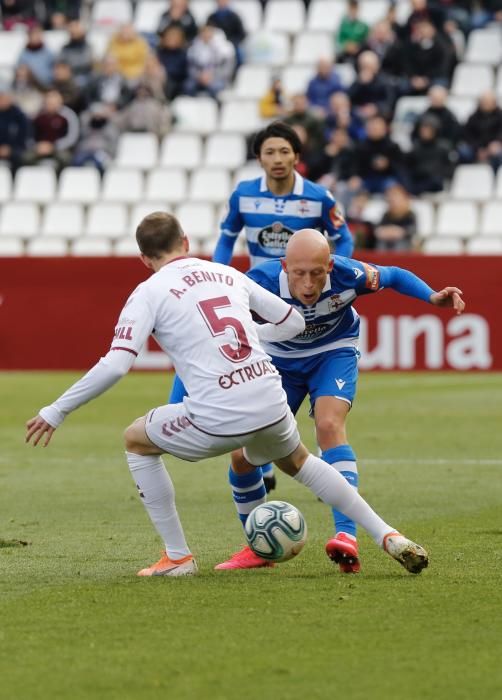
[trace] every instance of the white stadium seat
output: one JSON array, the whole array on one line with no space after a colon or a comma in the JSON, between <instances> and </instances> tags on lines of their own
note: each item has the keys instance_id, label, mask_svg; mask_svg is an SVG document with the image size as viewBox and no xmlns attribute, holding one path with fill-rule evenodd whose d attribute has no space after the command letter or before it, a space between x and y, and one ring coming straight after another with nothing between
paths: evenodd
<instances>
[{"instance_id":1,"label":"white stadium seat","mask_svg":"<svg viewBox=\"0 0 502 700\"><path fill-rule=\"evenodd\" d=\"M502 237L497 238L485 237L475 237L466 242L466 253L473 255L502 255Z\"/></svg>"},{"instance_id":2,"label":"white stadium seat","mask_svg":"<svg viewBox=\"0 0 502 700\"><path fill-rule=\"evenodd\" d=\"M502 199L502 168L499 168L497 173L495 191L495 197L498 199Z\"/></svg>"},{"instance_id":3,"label":"white stadium seat","mask_svg":"<svg viewBox=\"0 0 502 700\"><path fill-rule=\"evenodd\" d=\"M155 135L148 133L126 133L121 134L119 139L115 164L117 166L127 168L139 168L145 170L149 170L157 165L158 157L158 141Z\"/></svg>"},{"instance_id":4,"label":"white stadium seat","mask_svg":"<svg viewBox=\"0 0 502 700\"><path fill-rule=\"evenodd\" d=\"M16 236L27 238L37 236L40 232L40 215L38 206L32 203L25 203L9 202L2 206L0 213L0 235Z\"/></svg>"},{"instance_id":5,"label":"white stadium seat","mask_svg":"<svg viewBox=\"0 0 502 700\"><path fill-rule=\"evenodd\" d=\"M56 194L56 177L54 169L48 166L24 166L19 169L16 174L14 190L14 198L19 201L23 201L36 202L40 204L47 203L53 200Z\"/></svg>"},{"instance_id":6,"label":"white stadium seat","mask_svg":"<svg viewBox=\"0 0 502 700\"><path fill-rule=\"evenodd\" d=\"M111 255L112 251L112 243L108 238L92 237L82 237L73 241L71 247L71 251L72 255L77 256L89 257L102 256L106 257Z\"/></svg>"},{"instance_id":7,"label":"white stadium seat","mask_svg":"<svg viewBox=\"0 0 502 700\"><path fill-rule=\"evenodd\" d=\"M484 92L493 89L494 85L494 73L492 67L488 65L482 64L459 63L456 67L454 71L451 88L451 93L454 95L472 97L478 97Z\"/></svg>"},{"instance_id":8,"label":"white stadium seat","mask_svg":"<svg viewBox=\"0 0 502 700\"><path fill-rule=\"evenodd\" d=\"M0 202L5 202L9 200L11 196L12 192L12 177L10 169L4 166L0 166Z\"/></svg>"},{"instance_id":9,"label":"white stadium seat","mask_svg":"<svg viewBox=\"0 0 502 700\"><path fill-rule=\"evenodd\" d=\"M483 207L481 217L480 234L484 236L502 236L502 202L498 201L486 203Z\"/></svg>"},{"instance_id":10,"label":"white stadium seat","mask_svg":"<svg viewBox=\"0 0 502 700\"><path fill-rule=\"evenodd\" d=\"M246 143L244 138L241 134L221 133L216 133L209 136L206 142L204 157L204 165L214 167L224 167L228 169L234 170L242 166L246 161Z\"/></svg>"},{"instance_id":11,"label":"white stadium seat","mask_svg":"<svg viewBox=\"0 0 502 700\"><path fill-rule=\"evenodd\" d=\"M251 133L260 129L262 125L262 121L259 114L257 101L231 100L223 104L220 127L221 131L228 132Z\"/></svg>"},{"instance_id":12,"label":"white stadium seat","mask_svg":"<svg viewBox=\"0 0 502 700\"><path fill-rule=\"evenodd\" d=\"M400 0L395 4L396 16L396 20L398 24L402 25L406 24L407 21L412 10L411 0Z\"/></svg>"},{"instance_id":13,"label":"white stadium seat","mask_svg":"<svg viewBox=\"0 0 502 700\"><path fill-rule=\"evenodd\" d=\"M132 209L129 219L129 234L134 237L137 227L144 217L154 212L162 211L163 212L170 213L171 209L165 202L159 201L155 202L143 202L135 205Z\"/></svg>"},{"instance_id":14,"label":"white stadium seat","mask_svg":"<svg viewBox=\"0 0 502 700\"><path fill-rule=\"evenodd\" d=\"M37 256L58 257L67 255L68 251L68 242L65 238L51 237L38 237L28 241L26 245L27 254L31 256Z\"/></svg>"},{"instance_id":15,"label":"white stadium seat","mask_svg":"<svg viewBox=\"0 0 502 700\"><path fill-rule=\"evenodd\" d=\"M102 186L102 200L105 202L123 202L129 204L135 203L143 198L144 180L142 172L137 169L115 168L110 168L104 174Z\"/></svg>"},{"instance_id":16,"label":"white stadium seat","mask_svg":"<svg viewBox=\"0 0 502 700\"><path fill-rule=\"evenodd\" d=\"M208 17L216 8L216 4L215 0L191 0L189 4L190 4L190 10L193 15L195 20L199 26L203 25L206 21Z\"/></svg>"},{"instance_id":17,"label":"white stadium seat","mask_svg":"<svg viewBox=\"0 0 502 700\"><path fill-rule=\"evenodd\" d=\"M247 37L244 43L243 48L246 63L253 64L266 65L272 67L282 66L288 63L289 59L289 38L285 33L265 31L262 30Z\"/></svg>"},{"instance_id":18,"label":"white stadium seat","mask_svg":"<svg viewBox=\"0 0 502 700\"><path fill-rule=\"evenodd\" d=\"M395 109L394 122L411 124L415 123L419 116L421 114L426 110L429 105L429 99L425 96L403 96L397 100Z\"/></svg>"},{"instance_id":19,"label":"white stadium seat","mask_svg":"<svg viewBox=\"0 0 502 700\"><path fill-rule=\"evenodd\" d=\"M63 47L69 40L69 36L67 30L45 30L44 33L44 43L51 52L56 56L60 53Z\"/></svg>"},{"instance_id":20,"label":"white stadium seat","mask_svg":"<svg viewBox=\"0 0 502 700\"><path fill-rule=\"evenodd\" d=\"M484 201L489 199L493 195L494 181L494 176L492 168L488 165L484 164L476 164L472 165L459 165L455 170L453 177L450 193L450 197L456 200L464 200L468 199L478 201Z\"/></svg>"},{"instance_id":21,"label":"white stadium seat","mask_svg":"<svg viewBox=\"0 0 502 700\"><path fill-rule=\"evenodd\" d=\"M89 236L107 237L112 239L121 237L128 234L128 230L127 211L125 206L121 204L101 203L93 204L89 209L87 223L85 229L85 234Z\"/></svg>"},{"instance_id":22,"label":"white stadium seat","mask_svg":"<svg viewBox=\"0 0 502 700\"><path fill-rule=\"evenodd\" d=\"M69 239L81 236L83 232L83 227L84 217L82 205L70 203L53 203L46 206L44 212L42 220L42 235L54 237L55 236Z\"/></svg>"},{"instance_id":23,"label":"white stadium seat","mask_svg":"<svg viewBox=\"0 0 502 700\"><path fill-rule=\"evenodd\" d=\"M262 7L259 0L236 0L232 6L239 15L243 23L244 27L248 33L254 33L258 31L262 23Z\"/></svg>"},{"instance_id":24,"label":"white stadium seat","mask_svg":"<svg viewBox=\"0 0 502 700\"><path fill-rule=\"evenodd\" d=\"M336 71L341 81L343 86L346 88L350 87L354 81L356 77L356 73L355 69L353 65L349 63L336 64Z\"/></svg>"},{"instance_id":25,"label":"white stadium seat","mask_svg":"<svg viewBox=\"0 0 502 700\"><path fill-rule=\"evenodd\" d=\"M416 216L417 228L417 232L420 237L423 238L430 236L435 232L435 215L434 208L431 202L424 199L413 199L411 203L411 207Z\"/></svg>"},{"instance_id":26,"label":"white stadium seat","mask_svg":"<svg viewBox=\"0 0 502 700\"><path fill-rule=\"evenodd\" d=\"M160 165L164 167L179 167L189 169L193 169L199 167L202 161L202 143L200 135L176 133L173 132L164 137L161 147Z\"/></svg>"},{"instance_id":27,"label":"white stadium seat","mask_svg":"<svg viewBox=\"0 0 502 700\"><path fill-rule=\"evenodd\" d=\"M388 0L362 0L360 3L359 16L361 20L367 23L370 27L386 17L389 6Z\"/></svg>"},{"instance_id":28,"label":"white stadium seat","mask_svg":"<svg viewBox=\"0 0 502 700\"><path fill-rule=\"evenodd\" d=\"M133 257L138 257L139 253L138 247L135 238L131 236L124 238L120 239L115 242L114 251L115 256Z\"/></svg>"},{"instance_id":29,"label":"white stadium seat","mask_svg":"<svg viewBox=\"0 0 502 700\"><path fill-rule=\"evenodd\" d=\"M163 201L171 204L178 203L186 199L188 194L187 172L181 168L158 168L148 172L145 189L145 198L148 202Z\"/></svg>"},{"instance_id":30,"label":"white stadium seat","mask_svg":"<svg viewBox=\"0 0 502 700\"><path fill-rule=\"evenodd\" d=\"M326 58L333 59L335 54L332 34L325 32L311 32L309 33L302 33L296 36L293 47L292 58L294 64L314 65L321 58Z\"/></svg>"},{"instance_id":31,"label":"white stadium seat","mask_svg":"<svg viewBox=\"0 0 502 700\"><path fill-rule=\"evenodd\" d=\"M308 13L307 24L308 31L337 31L341 21L346 12L346 4L345 0L311 0Z\"/></svg>"},{"instance_id":32,"label":"white stadium seat","mask_svg":"<svg viewBox=\"0 0 502 700\"><path fill-rule=\"evenodd\" d=\"M101 183L99 172L95 167L67 167L62 172L60 176L58 197L60 201L67 202L79 202L87 204L95 201L99 198Z\"/></svg>"},{"instance_id":33,"label":"white stadium seat","mask_svg":"<svg viewBox=\"0 0 502 700\"><path fill-rule=\"evenodd\" d=\"M218 119L218 109L216 101L209 97L199 96L201 97L178 96L170 105L171 109L176 120L175 125L176 131L193 132L203 134L208 134L216 130Z\"/></svg>"},{"instance_id":34,"label":"white stadium seat","mask_svg":"<svg viewBox=\"0 0 502 700\"><path fill-rule=\"evenodd\" d=\"M188 202L178 206L175 213L188 237L196 239L204 239L215 236L216 226L213 204L200 202Z\"/></svg>"},{"instance_id":35,"label":"white stadium seat","mask_svg":"<svg viewBox=\"0 0 502 700\"><path fill-rule=\"evenodd\" d=\"M464 251L464 246L462 240L459 238L448 238L434 237L426 239L423 243L422 248L423 252L428 254L445 255L451 255L462 254Z\"/></svg>"},{"instance_id":36,"label":"white stadium seat","mask_svg":"<svg viewBox=\"0 0 502 700\"><path fill-rule=\"evenodd\" d=\"M22 239L16 236L0 236L0 257L18 257L24 254L24 244Z\"/></svg>"},{"instance_id":37,"label":"white stadium seat","mask_svg":"<svg viewBox=\"0 0 502 700\"><path fill-rule=\"evenodd\" d=\"M263 176L264 172L259 163L255 160L247 163L236 171L234 175L234 186L238 183L243 181L256 179Z\"/></svg>"},{"instance_id":38,"label":"white stadium seat","mask_svg":"<svg viewBox=\"0 0 502 700\"><path fill-rule=\"evenodd\" d=\"M469 34L467 44L464 60L470 63L485 63L495 65L499 65L502 61L502 35L498 25L494 30L490 28L486 29L478 29L474 30Z\"/></svg>"},{"instance_id":39,"label":"white stadium seat","mask_svg":"<svg viewBox=\"0 0 502 700\"><path fill-rule=\"evenodd\" d=\"M22 50L25 46L27 38L25 33L21 31L0 31L0 66L5 67L14 67Z\"/></svg>"},{"instance_id":40,"label":"white stadium seat","mask_svg":"<svg viewBox=\"0 0 502 700\"><path fill-rule=\"evenodd\" d=\"M136 10L134 18L134 25L137 31L141 33L156 33L160 22L160 17L166 10L166 4L164 0L142 0L136 4Z\"/></svg>"},{"instance_id":41,"label":"white stadium seat","mask_svg":"<svg viewBox=\"0 0 502 700\"><path fill-rule=\"evenodd\" d=\"M112 30L118 29L121 25L126 24L132 21L132 4L127 0L96 0L92 5L91 20L93 28L97 27Z\"/></svg>"},{"instance_id":42,"label":"white stadium seat","mask_svg":"<svg viewBox=\"0 0 502 700\"><path fill-rule=\"evenodd\" d=\"M265 8L263 25L266 30L271 31L280 31L295 34L299 33L305 26L305 6L302 0L268 0Z\"/></svg>"},{"instance_id":43,"label":"white stadium seat","mask_svg":"<svg viewBox=\"0 0 502 700\"><path fill-rule=\"evenodd\" d=\"M495 90L499 101L499 103L502 98L502 66L500 66L497 72L496 83Z\"/></svg>"},{"instance_id":44,"label":"white stadium seat","mask_svg":"<svg viewBox=\"0 0 502 700\"><path fill-rule=\"evenodd\" d=\"M314 76L315 72L314 66L308 66L292 65L283 69L282 74L282 84L286 94L293 95L301 93L305 93L309 82Z\"/></svg>"},{"instance_id":45,"label":"white stadium seat","mask_svg":"<svg viewBox=\"0 0 502 700\"><path fill-rule=\"evenodd\" d=\"M464 97L453 95L449 95L447 99L447 106L453 113L461 124L465 123L470 116L475 111L477 104L476 98L472 97Z\"/></svg>"},{"instance_id":46,"label":"white stadium seat","mask_svg":"<svg viewBox=\"0 0 502 700\"><path fill-rule=\"evenodd\" d=\"M217 204L227 201L230 194L230 185L231 187L230 177L227 170L219 168L201 168L192 174L189 187L189 199L193 201L204 201Z\"/></svg>"},{"instance_id":47,"label":"white stadium seat","mask_svg":"<svg viewBox=\"0 0 502 700\"><path fill-rule=\"evenodd\" d=\"M243 64L237 73L232 94L235 98L252 99L261 99L267 92L271 86L272 78L272 70L270 66L262 65Z\"/></svg>"},{"instance_id":48,"label":"white stadium seat","mask_svg":"<svg viewBox=\"0 0 502 700\"><path fill-rule=\"evenodd\" d=\"M437 236L448 236L464 238L471 237L478 233L478 212L477 205L472 202L456 202L448 201L440 204L438 208L437 223Z\"/></svg>"},{"instance_id":49,"label":"white stadium seat","mask_svg":"<svg viewBox=\"0 0 502 700\"><path fill-rule=\"evenodd\" d=\"M378 225L387 209L387 202L383 199L378 199L370 199L365 206L362 212L361 217L364 221L367 221L373 224Z\"/></svg>"},{"instance_id":50,"label":"white stadium seat","mask_svg":"<svg viewBox=\"0 0 502 700\"><path fill-rule=\"evenodd\" d=\"M110 38L109 31L94 29L88 33L87 40L91 48L93 59L98 62L102 60L107 51Z\"/></svg>"}]
</instances>

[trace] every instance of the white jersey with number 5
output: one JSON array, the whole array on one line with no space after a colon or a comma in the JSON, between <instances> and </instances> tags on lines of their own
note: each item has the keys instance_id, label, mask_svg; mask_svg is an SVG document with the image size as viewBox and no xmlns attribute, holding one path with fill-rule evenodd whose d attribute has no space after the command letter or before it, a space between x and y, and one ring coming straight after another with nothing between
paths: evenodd
<instances>
[{"instance_id":1,"label":"white jersey with number 5","mask_svg":"<svg viewBox=\"0 0 502 700\"><path fill-rule=\"evenodd\" d=\"M135 289L124 306L116 328L112 348L138 353L150 334L154 335L161 348L170 355L177 373L188 391L184 402L194 425L214 435L235 435L253 431L280 420L287 410L286 399L278 373L260 344L256 327L249 309L265 320L276 324L286 319L293 310L287 303L259 286L240 272L227 266L194 258L177 258L164 266Z\"/></svg>"}]
</instances>

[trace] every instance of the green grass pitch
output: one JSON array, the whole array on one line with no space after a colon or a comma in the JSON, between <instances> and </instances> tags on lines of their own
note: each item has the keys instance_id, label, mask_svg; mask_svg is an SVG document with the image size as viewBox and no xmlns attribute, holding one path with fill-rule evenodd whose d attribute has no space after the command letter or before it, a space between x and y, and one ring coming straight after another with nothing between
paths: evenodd
<instances>
[{"instance_id":1,"label":"green grass pitch","mask_svg":"<svg viewBox=\"0 0 502 700\"><path fill-rule=\"evenodd\" d=\"M164 374L132 374L104 396L68 418L47 449L24 446L24 422L57 396L77 375L66 373L0 373L0 696L2 700L71 699L275 700L298 699L389 700L460 699L493 700L502 696L502 374L364 374L349 425L351 440L358 455L362 493L386 519L428 548L431 566L419 576L410 576L363 535L360 539L363 573L345 578L327 560L323 547L332 530L331 513L306 490L281 473L275 497L292 502L303 511L309 526L309 540L298 559L265 571L215 572L212 567L240 546L244 538L229 495L226 457L192 465L168 457L166 461L176 487L179 512L200 568L200 576L181 580L136 578L135 571L159 557L160 544L139 501L122 453L121 432L130 421L167 397L171 378ZM304 407L298 419L304 440L313 448L313 427Z\"/></svg>"}]
</instances>

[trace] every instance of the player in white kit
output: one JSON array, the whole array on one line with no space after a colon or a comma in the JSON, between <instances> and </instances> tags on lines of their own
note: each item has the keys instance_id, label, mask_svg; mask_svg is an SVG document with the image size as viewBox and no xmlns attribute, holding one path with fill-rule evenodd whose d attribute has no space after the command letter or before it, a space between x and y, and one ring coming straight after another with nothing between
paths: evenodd
<instances>
[{"instance_id":1,"label":"player in white kit","mask_svg":"<svg viewBox=\"0 0 502 700\"><path fill-rule=\"evenodd\" d=\"M332 466L310 454L301 442L295 420L288 406L278 373L260 344L260 340L279 341L293 337L304 330L303 317L288 304L231 267L187 257L189 244L177 220L169 214L157 212L144 218L136 233L142 261L155 273L134 290L121 312L110 351L82 378L53 403L27 422L26 442L48 444L55 430L69 413L111 387L131 368L135 357L151 333L171 357L177 373L189 392L182 403L159 406L134 422L125 432L126 455L129 467L149 516L165 544L166 552L159 561L138 573L144 576L158 575L177 576L197 573L197 566L185 538L175 505L173 484L159 455L167 453L188 461L196 461L243 447L249 463L258 465L270 461L308 487L320 498L358 522L380 546L412 573L419 573L429 563L425 550L400 534L382 520ZM252 311L268 322L259 326L252 320Z\"/></svg>"}]
</instances>

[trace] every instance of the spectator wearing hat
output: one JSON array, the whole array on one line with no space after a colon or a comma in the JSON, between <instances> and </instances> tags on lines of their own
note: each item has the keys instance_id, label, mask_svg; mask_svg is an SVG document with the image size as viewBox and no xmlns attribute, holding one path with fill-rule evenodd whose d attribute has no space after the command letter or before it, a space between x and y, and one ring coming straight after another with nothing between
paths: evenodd
<instances>
[{"instance_id":1,"label":"spectator wearing hat","mask_svg":"<svg viewBox=\"0 0 502 700\"><path fill-rule=\"evenodd\" d=\"M93 103L86 112L81 115L81 128L80 137L75 149L72 164L76 166L95 166L102 174L114 157L116 152L120 131L113 119L113 111L110 106L103 103Z\"/></svg>"},{"instance_id":2,"label":"spectator wearing hat","mask_svg":"<svg viewBox=\"0 0 502 700\"><path fill-rule=\"evenodd\" d=\"M413 147L407 157L410 179L410 189L413 194L418 195L428 192L441 192L444 188L445 180L451 177L456 160L456 153L448 143L439 137L440 123L436 116L432 114L426 114L419 121L416 136L413 140Z\"/></svg>"}]
</instances>

